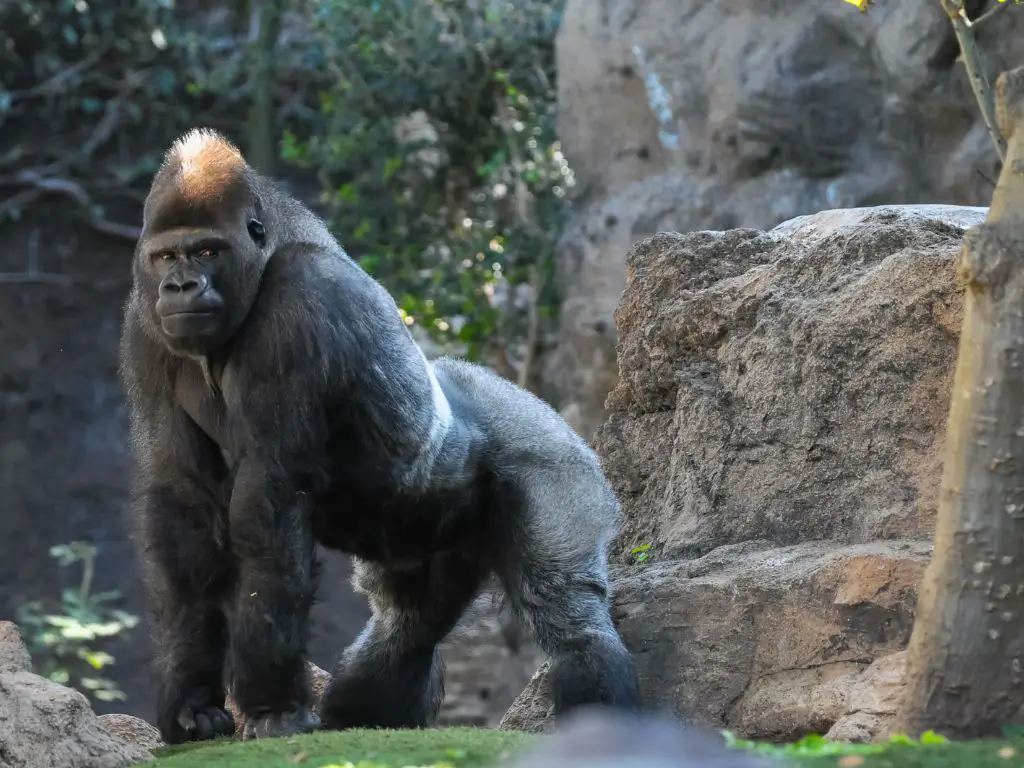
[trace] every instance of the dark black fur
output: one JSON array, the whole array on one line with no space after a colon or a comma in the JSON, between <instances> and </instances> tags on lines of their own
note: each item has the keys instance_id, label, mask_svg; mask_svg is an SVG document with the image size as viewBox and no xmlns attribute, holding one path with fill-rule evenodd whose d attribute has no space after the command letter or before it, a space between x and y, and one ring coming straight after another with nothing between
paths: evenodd
<instances>
[{"instance_id":1,"label":"dark black fur","mask_svg":"<svg viewBox=\"0 0 1024 768\"><path fill-rule=\"evenodd\" d=\"M190 205L180 195L180 159L174 149L153 182L134 264L134 285L126 307L122 344L122 373L131 408L133 446L138 460L136 509L159 658L159 730L168 743L229 733L233 726L224 709L226 681L246 719L248 737L284 735L314 728L305 662L309 615L316 585L315 542L356 556L355 585L369 596L373 618L339 663L319 709L325 727L415 727L433 724L443 695L443 666L436 648L490 575L497 575L513 609L552 658L555 708L560 713L587 702L635 708L638 696L634 666L610 620L606 546L616 531L619 508L592 451L548 405L481 367L449 358L427 364L386 291L353 262L310 211L245 166L218 194ZM168 316L200 303L212 314Z\"/></svg>"}]
</instances>

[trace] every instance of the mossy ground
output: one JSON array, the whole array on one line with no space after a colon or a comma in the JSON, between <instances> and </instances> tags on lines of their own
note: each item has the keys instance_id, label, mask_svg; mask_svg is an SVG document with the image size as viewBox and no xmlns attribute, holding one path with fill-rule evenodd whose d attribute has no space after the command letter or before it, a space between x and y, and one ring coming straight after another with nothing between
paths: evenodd
<instances>
[{"instance_id":1,"label":"mossy ground","mask_svg":"<svg viewBox=\"0 0 1024 768\"><path fill-rule=\"evenodd\" d=\"M405 766L440 766L459 768L479 768L509 764L518 751L533 740L526 734L474 728L448 728L435 730L370 730L326 731L293 738L239 742L229 739L164 748L155 752L156 760L142 765L150 768L290 768L295 765L311 768L352 765L358 768L399 768Z\"/></svg>"},{"instance_id":2,"label":"mossy ground","mask_svg":"<svg viewBox=\"0 0 1024 768\"><path fill-rule=\"evenodd\" d=\"M517 755L539 738L523 734L471 728L450 728L424 731L366 731L324 732L295 738L242 742L224 740L159 749L153 762L143 764L149 768L288 768L296 765L308 768L399 768L407 766L446 768L480 768L512 764ZM760 752L777 756L790 765L814 768L1024 768L1024 739L937 743L933 744L903 743L870 746L829 744L817 737L789 746L747 745Z\"/></svg>"}]
</instances>

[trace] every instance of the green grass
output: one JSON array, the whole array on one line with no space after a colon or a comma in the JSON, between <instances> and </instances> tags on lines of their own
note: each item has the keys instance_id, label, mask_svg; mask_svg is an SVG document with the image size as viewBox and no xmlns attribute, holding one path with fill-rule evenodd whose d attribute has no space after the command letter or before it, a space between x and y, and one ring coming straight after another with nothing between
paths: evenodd
<instances>
[{"instance_id":1,"label":"green grass","mask_svg":"<svg viewBox=\"0 0 1024 768\"><path fill-rule=\"evenodd\" d=\"M843 744L830 742L819 735L812 735L791 744L778 745L740 740L725 732L727 741L735 748L770 756L780 757L801 768L824 768L829 765L844 768L1005 768L1024 766L1024 738L1013 729L1008 729L1005 739L955 742L929 731L916 741L903 736L895 736L885 742L870 744Z\"/></svg>"},{"instance_id":2,"label":"green grass","mask_svg":"<svg viewBox=\"0 0 1024 768\"><path fill-rule=\"evenodd\" d=\"M511 764L522 749L539 738L525 734L473 728L449 728L417 731L383 731L377 730L327 731L294 738L239 742L228 739L159 749L154 760L143 765L152 768L287 768L298 765L308 768L482 768ZM791 744L777 745L740 740L725 734L733 748L776 757L801 768L1024 768L1024 735L1008 730L1006 739L953 742L928 733L919 742L900 737L881 744L853 745L830 743L820 736L810 736Z\"/></svg>"},{"instance_id":3,"label":"green grass","mask_svg":"<svg viewBox=\"0 0 1024 768\"><path fill-rule=\"evenodd\" d=\"M311 768L338 766L361 768L400 768L406 766L435 766L439 768L481 768L509 763L519 750L533 739L527 734L470 728L449 728L436 730L369 730L327 731L286 739L272 739L240 742L227 739L163 748L155 751L155 760L141 765L156 768L290 768L295 765Z\"/></svg>"}]
</instances>

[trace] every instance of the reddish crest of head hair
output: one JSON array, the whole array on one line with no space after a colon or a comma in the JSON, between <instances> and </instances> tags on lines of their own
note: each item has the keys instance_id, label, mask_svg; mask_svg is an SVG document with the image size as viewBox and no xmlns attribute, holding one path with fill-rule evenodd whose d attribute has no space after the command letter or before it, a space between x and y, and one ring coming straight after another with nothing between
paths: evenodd
<instances>
[{"instance_id":1,"label":"reddish crest of head hair","mask_svg":"<svg viewBox=\"0 0 1024 768\"><path fill-rule=\"evenodd\" d=\"M193 205L211 202L220 198L239 181L246 167L246 163L239 149L217 132L202 128L194 129L175 141L168 153L168 163L177 165L176 179L178 190L183 199Z\"/></svg>"}]
</instances>

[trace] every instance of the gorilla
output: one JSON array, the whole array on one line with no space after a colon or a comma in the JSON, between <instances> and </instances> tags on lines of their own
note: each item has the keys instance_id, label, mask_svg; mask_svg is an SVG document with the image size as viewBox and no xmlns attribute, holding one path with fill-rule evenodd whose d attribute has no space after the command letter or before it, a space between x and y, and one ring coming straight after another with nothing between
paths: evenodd
<instances>
[{"instance_id":1,"label":"gorilla","mask_svg":"<svg viewBox=\"0 0 1024 768\"><path fill-rule=\"evenodd\" d=\"M224 697L229 689L246 721L243 738L285 736L322 728L414 728L435 725L445 686L438 646L488 579L497 579L512 610L553 661L552 693L556 715L586 704L635 711L639 698L636 669L610 617L607 547L618 530L620 508L594 453L547 404L483 367L451 357L428 362L386 290L356 264L311 211L250 166L234 145L215 131L195 128L171 145L146 197L121 335L120 373L129 406L134 469L132 506L156 651L158 728L168 744L233 733ZM354 556L354 587L368 596L373 616L334 668L316 717L312 712L305 652L317 580L316 543Z\"/></svg>"}]
</instances>

